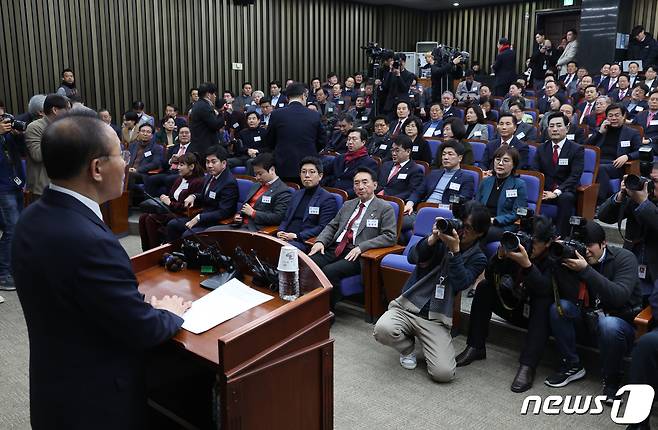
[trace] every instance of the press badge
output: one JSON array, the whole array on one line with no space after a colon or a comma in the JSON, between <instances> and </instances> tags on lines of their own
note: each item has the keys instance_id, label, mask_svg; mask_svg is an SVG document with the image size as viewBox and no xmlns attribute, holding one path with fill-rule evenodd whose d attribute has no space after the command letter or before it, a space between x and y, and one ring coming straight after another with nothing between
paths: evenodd
<instances>
[{"instance_id":1,"label":"press badge","mask_svg":"<svg viewBox=\"0 0 658 430\"><path fill-rule=\"evenodd\" d=\"M344 105L345 102L342 100L341 100L337 103L340 105Z\"/></svg>"},{"instance_id":2,"label":"press badge","mask_svg":"<svg viewBox=\"0 0 658 430\"><path fill-rule=\"evenodd\" d=\"M449 185L449 189L452 190L456 191L460 191L461 184L453 182L452 181Z\"/></svg>"},{"instance_id":3,"label":"press badge","mask_svg":"<svg viewBox=\"0 0 658 430\"><path fill-rule=\"evenodd\" d=\"M388 146L386 145L388 144L381 144L379 147L380 150L386 150Z\"/></svg>"},{"instance_id":4,"label":"press badge","mask_svg":"<svg viewBox=\"0 0 658 430\"><path fill-rule=\"evenodd\" d=\"M13 177L13 181L17 184L15 185L20 186L22 185L22 181L19 177L15 177L14 179Z\"/></svg>"},{"instance_id":5,"label":"press badge","mask_svg":"<svg viewBox=\"0 0 658 430\"><path fill-rule=\"evenodd\" d=\"M415 98L415 94L414 96L413 94L409 96L412 100L413 99Z\"/></svg>"},{"instance_id":6,"label":"press badge","mask_svg":"<svg viewBox=\"0 0 658 430\"><path fill-rule=\"evenodd\" d=\"M151 151L147 151L144 153L144 157L149 157L153 154L152 153Z\"/></svg>"},{"instance_id":7,"label":"press badge","mask_svg":"<svg viewBox=\"0 0 658 430\"><path fill-rule=\"evenodd\" d=\"M523 132L518 133L516 136L518 139L523 139L525 137L525 133Z\"/></svg>"},{"instance_id":8,"label":"press badge","mask_svg":"<svg viewBox=\"0 0 658 430\"><path fill-rule=\"evenodd\" d=\"M631 146L631 142L628 140L623 140L625 141L621 141L620 144L621 147L629 147Z\"/></svg>"},{"instance_id":9,"label":"press badge","mask_svg":"<svg viewBox=\"0 0 658 430\"><path fill-rule=\"evenodd\" d=\"M445 293L445 287L442 283L438 284L437 284L435 288L435 298L438 299L444 299ZM443 281L443 279L441 279L441 283Z\"/></svg>"},{"instance_id":10,"label":"press badge","mask_svg":"<svg viewBox=\"0 0 658 430\"><path fill-rule=\"evenodd\" d=\"M646 276L647 266L643 264L642 264L638 266L638 277L641 279L646 279Z\"/></svg>"},{"instance_id":11,"label":"press badge","mask_svg":"<svg viewBox=\"0 0 658 430\"><path fill-rule=\"evenodd\" d=\"M658 125L658 120L651 120L650 122L650 126L654 126Z\"/></svg>"},{"instance_id":12,"label":"press badge","mask_svg":"<svg viewBox=\"0 0 658 430\"><path fill-rule=\"evenodd\" d=\"M448 204L439 203L438 206L441 209L446 209L450 210L450 205Z\"/></svg>"},{"instance_id":13,"label":"press badge","mask_svg":"<svg viewBox=\"0 0 658 430\"><path fill-rule=\"evenodd\" d=\"M335 110L332 108L328 108L327 110L328 112L332 112Z\"/></svg>"},{"instance_id":14,"label":"press badge","mask_svg":"<svg viewBox=\"0 0 658 430\"><path fill-rule=\"evenodd\" d=\"M261 137L259 136L254 136L253 140L255 141L253 142L257 142L261 141Z\"/></svg>"},{"instance_id":15,"label":"press badge","mask_svg":"<svg viewBox=\"0 0 658 430\"><path fill-rule=\"evenodd\" d=\"M378 219L367 219L366 223L366 227L372 227L377 228L378 226Z\"/></svg>"},{"instance_id":16,"label":"press badge","mask_svg":"<svg viewBox=\"0 0 658 430\"><path fill-rule=\"evenodd\" d=\"M408 174L406 173L402 173L398 174L397 178L401 180L405 180L406 179Z\"/></svg>"},{"instance_id":17,"label":"press badge","mask_svg":"<svg viewBox=\"0 0 658 430\"><path fill-rule=\"evenodd\" d=\"M635 111L640 112L644 110L645 109L641 106L636 106Z\"/></svg>"},{"instance_id":18,"label":"press badge","mask_svg":"<svg viewBox=\"0 0 658 430\"><path fill-rule=\"evenodd\" d=\"M271 196L262 196L262 203L270 204L271 202Z\"/></svg>"},{"instance_id":19,"label":"press badge","mask_svg":"<svg viewBox=\"0 0 658 430\"><path fill-rule=\"evenodd\" d=\"M309 207L309 214L312 215L319 215L320 209L319 207Z\"/></svg>"},{"instance_id":20,"label":"press badge","mask_svg":"<svg viewBox=\"0 0 658 430\"><path fill-rule=\"evenodd\" d=\"M517 189L508 189L510 190L506 190L506 198L518 197L517 196Z\"/></svg>"},{"instance_id":21,"label":"press badge","mask_svg":"<svg viewBox=\"0 0 658 430\"><path fill-rule=\"evenodd\" d=\"M573 134L567 134L567 139L571 140L575 140L575 135Z\"/></svg>"},{"instance_id":22,"label":"press badge","mask_svg":"<svg viewBox=\"0 0 658 430\"><path fill-rule=\"evenodd\" d=\"M560 158L558 161L558 165L563 166L568 166L569 164L569 159L567 158Z\"/></svg>"},{"instance_id":23,"label":"press badge","mask_svg":"<svg viewBox=\"0 0 658 430\"><path fill-rule=\"evenodd\" d=\"M239 123L237 122L235 123L231 126L235 129L237 129L239 127Z\"/></svg>"},{"instance_id":24,"label":"press badge","mask_svg":"<svg viewBox=\"0 0 658 430\"><path fill-rule=\"evenodd\" d=\"M426 131L424 136L428 137L431 136L435 134L435 128L428 128L428 130Z\"/></svg>"},{"instance_id":25,"label":"press badge","mask_svg":"<svg viewBox=\"0 0 658 430\"><path fill-rule=\"evenodd\" d=\"M368 121L368 117L366 116L364 116L360 118L362 119L360 120L364 121Z\"/></svg>"},{"instance_id":26,"label":"press badge","mask_svg":"<svg viewBox=\"0 0 658 430\"><path fill-rule=\"evenodd\" d=\"M522 313L524 318L529 318L530 310L530 306L528 303L524 303L523 308L523 313Z\"/></svg>"},{"instance_id":27,"label":"press badge","mask_svg":"<svg viewBox=\"0 0 658 430\"><path fill-rule=\"evenodd\" d=\"M280 103L279 102L278 107L284 107L284 103Z\"/></svg>"},{"instance_id":28,"label":"press badge","mask_svg":"<svg viewBox=\"0 0 658 430\"><path fill-rule=\"evenodd\" d=\"M481 131L476 131L472 134L476 137L481 137L482 135Z\"/></svg>"},{"instance_id":29,"label":"press badge","mask_svg":"<svg viewBox=\"0 0 658 430\"><path fill-rule=\"evenodd\" d=\"M412 152L418 152L419 148L419 146L415 145L417 146L413 146L412 148Z\"/></svg>"},{"instance_id":30,"label":"press badge","mask_svg":"<svg viewBox=\"0 0 658 430\"><path fill-rule=\"evenodd\" d=\"M210 191L208 195L210 199L215 199L216 197L216 192L212 191Z\"/></svg>"}]
</instances>

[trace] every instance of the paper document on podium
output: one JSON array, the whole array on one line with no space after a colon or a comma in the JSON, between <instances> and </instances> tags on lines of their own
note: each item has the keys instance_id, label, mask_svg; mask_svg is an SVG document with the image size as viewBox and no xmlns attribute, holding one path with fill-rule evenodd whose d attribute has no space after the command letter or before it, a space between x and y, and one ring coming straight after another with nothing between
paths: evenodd
<instances>
[{"instance_id":1,"label":"paper document on podium","mask_svg":"<svg viewBox=\"0 0 658 430\"><path fill-rule=\"evenodd\" d=\"M201 333L250 309L274 298L272 296L265 294L253 289L236 279L233 279L201 298L193 302L192 307L183 315L184 323L181 327L195 334Z\"/></svg>"}]
</instances>

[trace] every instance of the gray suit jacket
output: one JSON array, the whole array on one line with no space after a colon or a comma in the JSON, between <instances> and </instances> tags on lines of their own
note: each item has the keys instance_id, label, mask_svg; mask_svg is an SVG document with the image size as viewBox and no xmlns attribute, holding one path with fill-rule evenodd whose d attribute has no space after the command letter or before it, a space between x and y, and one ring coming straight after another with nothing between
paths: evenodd
<instances>
[{"instance_id":1,"label":"gray suit jacket","mask_svg":"<svg viewBox=\"0 0 658 430\"><path fill-rule=\"evenodd\" d=\"M370 249L392 246L397 242L397 223L393 208L388 202L376 197L368 206L365 214L358 228L355 238L355 244L364 252ZM332 220L317 237L317 241L322 243L326 248L335 242L347 225L350 218L360 203L360 198L355 198L347 201ZM367 227L367 220L378 220L377 227Z\"/></svg>"},{"instance_id":2,"label":"gray suit jacket","mask_svg":"<svg viewBox=\"0 0 658 430\"><path fill-rule=\"evenodd\" d=\"M488 128L486 124L481 124L477 123L474 127L470 134L465 138L470 139L476 139L486 141L493 139L494 136L488 136Z\"/></svg>"},{"instance_id":3,"label":"gray suit jacket","mask_svg":"<svg viewBox=\"0 0 658 430\"><path fill-rule=\"evenodd\" d=\"M292 196L290 189L281 179L277 179L266 192L261 195L258 200L254 203L253 207L256 212L255 218L248 218L247 228L252 231L256 231L268 226L279 225L285 216L287 208ZM246 197L245 202L249 201L260 187L260 183L256 183L252 187ZM264 199L270 201L265 203Z\"/></svg>"},{"instance_id":4,"label":"gray suit jacket","mask_svg":"<svg viewBox=\"0 0 658 430\"><path fill-rule=\"evenodd\" d=\"M459 83L456 90L456 94L458 101L462 102L467 100L467 96L470 96L470 99L476 102L480 101L479 100L479 92L481 84L480 82L474 80L470 91L467 89L465 80Z\"/></svg>"},{"instance_id":5,"label":"gray suit jacket","mask_svg":"<svg viewBox=\"0 0 658 430\"><path fill-rule=\"evenodd\" d=\"M46 127L50 124L50 120L46 116L30 123L27 127L25 134L25 140L27 151L27 189L37 195L42 195L45 189L50 182L43 161L41 149L41 139Z\"/></svg>"}]
</instances>

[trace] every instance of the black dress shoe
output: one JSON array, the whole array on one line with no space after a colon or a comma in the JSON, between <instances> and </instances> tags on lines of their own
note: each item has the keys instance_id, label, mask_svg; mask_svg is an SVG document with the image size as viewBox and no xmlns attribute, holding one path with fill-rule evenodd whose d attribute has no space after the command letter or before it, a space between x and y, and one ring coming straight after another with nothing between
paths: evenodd
<instances>
[{"instance_id":1,"label":"black dress shoe","mask_svg":"<svg viewBox=\"0 0 658 430\"><path fill-rule=\"evenodd\" d=\"M520 365L516 375L512 383L510 388L512 392L520 393L524 392L531 388L533 384L535 373L535 369L529 366L525 365Z\"/></svg>"},{"instance_id":2,"label":"black dress shoe","mask_svg":"<svg viewBox=\"0 0 658 430\"><path fill-rule=\"evenodd\" d=\"M486 349L484 348L479 349L467 345L466 349L456 357L456 363L457 367L460 367L468 365L474 361L486 359Z\"/></svg>"}]
</instances>

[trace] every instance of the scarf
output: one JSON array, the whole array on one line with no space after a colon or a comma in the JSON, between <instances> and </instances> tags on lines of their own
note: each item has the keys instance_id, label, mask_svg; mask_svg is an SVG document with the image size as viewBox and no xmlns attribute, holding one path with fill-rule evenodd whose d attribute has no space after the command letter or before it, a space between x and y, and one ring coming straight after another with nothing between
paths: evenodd
<instances>
[{"instance_id":1,"label":"scarf","mask_svg":"<svg viewBox=\"0 0 658 430\"><path fill-rule=\"evenodd\" d=\"M509 44L504 44L506 45L501 45L498 51L500 53L501 53L506 50L511 48Z\"/></svg>"},{"instance_id":2,"label":"scarf","mask_svg":"<svg viewBox=\"0 0 658 430\"><path fill-rule=\"evenodd\" d=\"M364 146L359 149L353 152L347 152L345 155L345 165L349 164L357 159L368 155L367 150L365 146Z\"/></svg>"}]
</instances>

